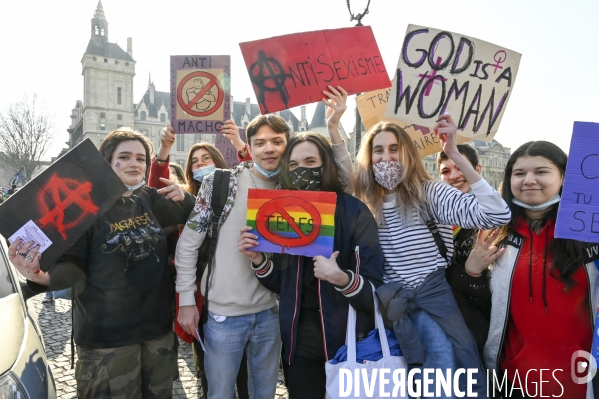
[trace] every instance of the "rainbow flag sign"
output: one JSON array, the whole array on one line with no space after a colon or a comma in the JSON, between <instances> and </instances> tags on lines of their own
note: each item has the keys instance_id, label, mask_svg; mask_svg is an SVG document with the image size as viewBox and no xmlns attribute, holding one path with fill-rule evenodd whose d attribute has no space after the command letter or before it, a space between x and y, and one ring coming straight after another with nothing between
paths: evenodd
<instances>
[{"instance_id":1,"label":"rainbow flag sign","mask_svg":"<svg viewBox=\"0 0 599 399\"><path fill-rule=\"evenodd\" d=\"M334 231L334 219L337 194L330 192L299 191L291 190L273 190L249 189L248 198L247 225L253 228L252 233L258 235L259 244L254 250L263 252L282 253L312 257L318 255L330 257L333 251Z\"/></svg>"}]
</instances>

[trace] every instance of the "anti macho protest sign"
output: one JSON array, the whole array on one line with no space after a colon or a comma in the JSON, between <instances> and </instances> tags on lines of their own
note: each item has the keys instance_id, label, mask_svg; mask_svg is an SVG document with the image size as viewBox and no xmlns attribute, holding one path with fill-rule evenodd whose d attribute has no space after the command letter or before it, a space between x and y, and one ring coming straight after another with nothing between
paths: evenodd
<instances>
[{"instance_id":1,"label":"anti macho protest sign","mask_svg":"<svg viewBox=\"0 0 599 399\"><path fill-rule=\"evenodd\" d=\"M307 32L281 36L239 44L255 91L260 109L263 114L319 101L323 98L322 90L328 90L328 85L343 87L350 94L390 87L391 83L371 28L367 27L354 27L341 29Z\"/></svg>"},{"instance_id":2,"label":"anti macho protest sign","mask_svg":"<svg viewBox=\"0 0 599 399\"><path fill-rule=\"evenodd\" d=\"M253 228L250 233L258 235L259 245L253 249L262 252L283 253L307 256L314 256L319 255L330 257L333 252L334 229L334 218L336 206L336 194L332 192L321 192L297 190L274 190L248 189L248 200L247 225Z\"/></svg>"},{"instance_id":3,"label":"anti macho protest sign","mask_svg":"<svg viewBox=\"0 0 599 399\"><path fill-rule=\"evenodd\" d=\"M444 113L451 113L461 135L486 141L491 141L499 126L516 79L521 55L508 49L474 38L451 32L414 25L409 25L403 42L389 101L385 113L386 117L403 121L408 124L430 126Z\"/></svg>"},{"instance_id":4,"label":"anti macho protest sign","mask_svg":"<svg viewBox=\"0 0 599 399\"><path fill-rule=\"evenodd\" d=\"M230 56L218 55L208 56L187 55L189 56L171 56L170 60L171 88L171 125L176 133L219 133L223 122L231 117L230 98Z\"/></svg>"}]
</instances>

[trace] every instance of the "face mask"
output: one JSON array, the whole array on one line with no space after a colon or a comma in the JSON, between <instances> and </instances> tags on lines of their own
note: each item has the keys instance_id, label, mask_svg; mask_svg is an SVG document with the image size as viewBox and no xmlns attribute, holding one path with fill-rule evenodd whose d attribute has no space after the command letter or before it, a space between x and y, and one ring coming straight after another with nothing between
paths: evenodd
<instances>
[{"instance_id":1,"label":"face mask","mask_svg":"<svg viewBox=\"0 0 599 399\"><path fill-rule=\"evenodd\" d=\"M561 197L557 193L556 195L544 203L537 205L533 205L535 206L528 205L520 201L515 198L512 199L512 203L521 207L528 210L535 211L541 211L545 210L556 203L557 203L561 201Z\"/></svg>"},{"instance_id":2,"label":"face mask","mask_svg":"<svg viewBox=\"0 0 599 399\"><path fill-rule=\"evenodd\" d=\"M134 191L138 189L144 185L146 184L145 180L144 178L141 182L136 185L131 186L126 184L124 185L127 187L128 191Z\"/></svg>"},{"instance_id":3,"label":"face mask","mask_svg":"<svg viewBox=\"0 0 599 399\"><path fill-rule=\"evenodd\" d=\"M373 165L373 170L375 181L382 186L389 190L395 189L403 179L403 165L398 161L382 161Z\"/></svg>"},{"instance_id":4,"label":"face mask","mask_svg":"<svg viewBox=\"0 0 599 399\"><path fill-rule=\"evenodd\" d=\"M193 171L193 179L198 182L202 182L204 177L215 171L216 167L214 164L212 164L207 166L201 167L200 168Z\"/></svg>"},{"instance_id":5,"label":"face mask","mask_svg":"<svg viewBox=\"0 0 599 399\"><path fill-rule=\"evenodd\" d=\"M255 161L253 164L253 166L254 168L263 175L268 178L271 178L276 176L280 173L281 169L280 165L277 169L276 169L273 171L267 171L259 166Z\"/></svg>"},{"instance_id":6,"label":"face mask","mask_svg":"<svg viewBox=\"0 0 599 399\"><path fill-rule=\"evenodd\" d=\"M295 188L299 190L316 191L320 190L321 185L322 175L321 167L310 168L302 167L298 167L288 173L292 184Z\"/></svg>"}]
</instances>

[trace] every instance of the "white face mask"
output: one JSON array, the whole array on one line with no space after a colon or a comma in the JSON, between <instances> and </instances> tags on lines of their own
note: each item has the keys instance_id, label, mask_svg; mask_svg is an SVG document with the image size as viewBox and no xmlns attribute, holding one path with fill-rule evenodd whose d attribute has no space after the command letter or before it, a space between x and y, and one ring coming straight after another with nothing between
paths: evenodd
<instances>
[{"instance_id":1,"label":"white face mask","mask_svg":"<svg viewBox=\"0 0 599 399\"><path fill-rule=\"evenodd\" d=\"M561 198L559 194L556 194L556 195L547 201L541 204L532 206L524 203L515 198L512 199L512 203L521 207L528 210L535 211L540 211L548 209L551 206L561 201Z\"/></svg>"},{"instance_id":2,"label":"white face mask","mask_svg":"<svg viewBox=\"0 0 599 399\"><path fill-rule=\"evenodd\" d=\"M128 191L134 191L138 189L144 185L146 184L145 179L144 179L139 183L137 184L132 186L125 184L126 188L127 186Z\"/></svg>"}]
</instances>

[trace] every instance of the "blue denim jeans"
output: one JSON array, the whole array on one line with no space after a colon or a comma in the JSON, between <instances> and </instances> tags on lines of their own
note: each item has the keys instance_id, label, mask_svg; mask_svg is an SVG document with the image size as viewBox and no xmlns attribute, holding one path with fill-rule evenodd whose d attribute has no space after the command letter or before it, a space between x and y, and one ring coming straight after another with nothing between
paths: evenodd
<instances>
[{"instance_id":1,"label":"blue denim jeans","mask_svg":"<svg viewBox=\"0 0 599 399\"><path fill-rule=\"evenodd\" d=\"M418 310L410 317L415 326L419 336L426 347L426 361L421 369L423 368L442 369L445 376L447 369L451 369L451 378L453 378L453 373L457 368L457 360L454 354L452 344L446 336L443 330L436 321L432 319L426 311ZM416 374L414 380L419 380L421 385L421 395L424 391L422 384L422 374ZM453 395L446 396L441 388L441 396L434 396L435 398L452 399ZM436 384L429 384L428 391L434 393ZM435 376L431 375L434 382ZM452 381L452 392L453 390L453 379Z\"/></svg>"},{"instance_id":2,"label":"blue denim jeans","mask_svg":"<svg viewBox=\"0 0 599 399\"><path fill-rule=\"evenodd\" d=\"M278 308L274 307L258 313L232 317L216 316L210 311L204 327L206 352L205 359L205 370L208 381L208 399L234 399L234 388L243 352L247 354L248 368L248 389L250 399L274 398L278 379L279 360L281 352L281 343L278 312Z\"/></svg>"}]
</instances>

